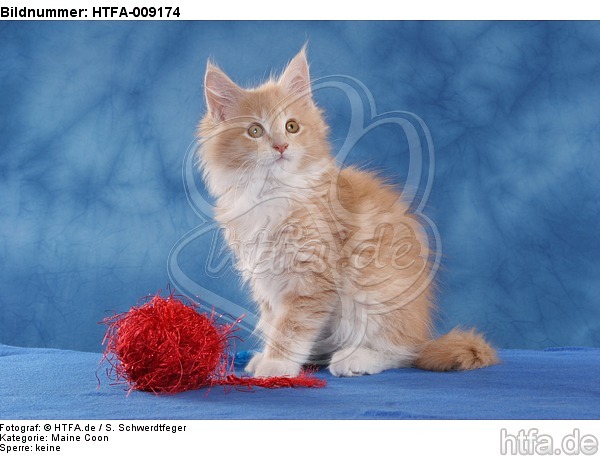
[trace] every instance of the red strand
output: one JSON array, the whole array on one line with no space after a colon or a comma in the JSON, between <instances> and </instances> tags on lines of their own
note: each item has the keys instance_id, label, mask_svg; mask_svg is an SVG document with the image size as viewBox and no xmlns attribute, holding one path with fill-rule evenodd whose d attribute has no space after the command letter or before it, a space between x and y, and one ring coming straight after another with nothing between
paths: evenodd
<instances>
[{"instance_id":1,"label":"red strand","mask_svg":"<svg viewBox=\"0 0 600 456\"><path fill-rule=\"evenodd\" d=\"M217 381L219 385L229 386L244 387L250 388L254 386L273 389L289 387L295 388L300 387L322 387L326 385L326 380L315 378L309 373L305 372L301 372L297 377L261 377L257 378L249 377L239 377L235 375L228 375L225 379Z\"/></svg>"},{"instance_id":2,"label":"red strand","mask_svg":"<svg viewBox=\"0 0 600 456\"><path fill-rule=\"evenodd\" d=\"M233 374L233 361L227 353L228 344L234 330L234 324L222 325L216 323L214 314L208 316L197 311L198 305L188 301L184 302L171 294L166 299L157 294L142 305L132 308L127 312L103 320L108 326L103 343L106 347L103 359L108 361L111 367L108 374L118 383L128 382L130 389L170 394L216 385L229 386L240 388L322 387L327 383L305 372L296 377L267 377L263 378L239 377Z\"/></svg>"}]
</instances>

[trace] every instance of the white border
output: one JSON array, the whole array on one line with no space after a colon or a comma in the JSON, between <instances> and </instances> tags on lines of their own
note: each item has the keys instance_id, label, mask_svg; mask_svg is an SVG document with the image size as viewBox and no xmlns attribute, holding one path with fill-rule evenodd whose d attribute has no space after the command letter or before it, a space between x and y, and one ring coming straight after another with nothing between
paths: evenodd
<instances>
[{"instance_id":1,"label":"white border","mask_svg":"<svg viewBox=\"0 0 600 456\"><path fill-rule=\"evenodd\" d=\"M25 2L21 0L13 1L4 1L2 6L10 7L47 8L85 8L102 7L123 7L130 8L146 6L178 6L181 14L179 18L170 17L171 20L493 20L588 20L600 18L600 8L593 8L593 2L580 0L571 0L567 2L528 2L521 0L505 0L501 2L490 2L470 0L427 0L403 2L391 0L347 1L298 0L294 1L272 0L249 0L207 1L199 2L162 0L142 1L123 0L107 2L101 1L64 1L58 0ZM116 17L112 20L128 20ZM90 14L86 20L93 20Z\"/></svg>"},{"instance_id":2,"label":"white border","mask_svg":"<svg viewBox=\"0 0 600 456\"><path fill-rule=\"evenodd\" d=\"M122 421L101 420L85 421L66 421L44 420L11 421L5 420L3 426L10 424L33 426L39 423L39 431L13 434L46 436L46 443L61 446L60 455L105 456L109 454L136 454L146 456L173 454L179 455L196 454L213 456L235 454L247 456L284 456L296 455L307 456L324 454L339 455L449 455L472 456L508 454L545 454L534 450L540 449L525 443L521 447L502 443L502 435L509 433L513 442L516 435L542 435L553 440L553 455L580 454L597 454L599 451L564 451L562 445L566 436L572 444L571 435L590 436L597 441L600 437L600 421L508 421L504 420L484 421L459 420L453 421L315 421L274 421L252 420L220 421L170 421L166 420ZM151 431L118 432L120 423L132 429L131 425L146 426L162 425L177 426L186 430L175 433ZM57 424L64 429L60 434L79 435L81 442L54 443L49 442ZM107 442L92 442L83 440L85 435L109 436ZM93 432L86 431L86 426L96 426ZM233 404L236 400L234 393L228 398ZM2 442L13 445L20 443ZM53 430L45 432L44 427ZM76 423L79 430L73 429Z\"/></svg>"}]
</instances>

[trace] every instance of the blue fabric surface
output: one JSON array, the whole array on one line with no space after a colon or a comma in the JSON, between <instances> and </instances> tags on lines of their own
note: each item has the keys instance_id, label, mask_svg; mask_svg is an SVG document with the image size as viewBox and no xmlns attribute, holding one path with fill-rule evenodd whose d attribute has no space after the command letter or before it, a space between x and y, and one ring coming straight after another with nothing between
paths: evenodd
<instances>
[{"instance_id":1,"label":"blue fabric surface","mask_svg":"<svg viewBox=\"0 0 600 456\"><path fill-rule=\"evenodd\" d=\"M362 82L372 95L378 113L402 110L417 114L428 126L435 149L435 165L426 213L436 223L442 242L443 265L439 273L441 332L459 324L478 327L498 346L509 348L540 348L563 345L600 346L600 242L598 237L600 177L600 24L596 22L67 22L0 22L0 331L1 344L99 351L104 329L96 323L114 311L121 312L169 282L217 307L226 301L241 306L230 311L236 318L251 305L235 274L218 262L224 258L213 244L214 229L190 238L174 265L169 251L193 229L210 225L210 211L196 213L188 201L204 193L200 182L193 196L182 180L182 163L194 140L196 124L204 110L202 83L207 57L213 57L239 84L252 85L284 66L308 39L313 78L344 74ZM379 171L401 186L406 176L407 144L402 132L389 126L363 137L346 160ZM348 99L337 89L316 92L317 100L327 113L334 148L341 147L351 118Z\"/></svg>"},{"instance_id":2,"label":"blue fabric surface","mask_svg":"<svg viewBox=\"0 0 600 456\"><path fill-rule=\"evenodd\" d=\"M264 390L257 388L252 392L231 391L227 393L218 387L208 390L191 391L171 396L155 396L150 393L132 392L128 397L122 386L111 386L102 369L98 370L100 354L48 349L29 349L0 345L0 418L5 419L593 419L600 419L600 349L564 348L547 351L501 350L503 364L471 372L436 373L411 369L391 370L378 375L352 378L334 378L326 372L316 374L329 382L323 389L294 389ZM101 382L98 388L97 371Z\"/></svg>"}]
</instances>

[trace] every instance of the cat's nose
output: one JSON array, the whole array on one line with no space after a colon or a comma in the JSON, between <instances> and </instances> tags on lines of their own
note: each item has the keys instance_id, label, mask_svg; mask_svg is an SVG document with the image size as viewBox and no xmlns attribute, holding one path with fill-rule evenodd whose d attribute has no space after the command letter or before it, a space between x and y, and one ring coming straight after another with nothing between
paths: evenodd
<instances>
[{"instance_id":1,"label":"cat's nose","mask_svg":"<svg viewBox=\"0 0 600 456\"><path fill-rule=\"evenodd\" d=\"M273 146L271 146L281 154L283 154L286 149L288 148L288 144L286 143L282 143L284 144L273 144Z\"/></svg>"}]
</instances>

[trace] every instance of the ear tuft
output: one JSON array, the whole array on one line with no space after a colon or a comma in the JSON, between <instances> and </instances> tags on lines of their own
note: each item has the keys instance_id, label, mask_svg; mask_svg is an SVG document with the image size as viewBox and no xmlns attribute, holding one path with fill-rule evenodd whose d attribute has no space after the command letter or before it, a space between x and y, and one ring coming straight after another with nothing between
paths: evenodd
<instances>
[{"instance_id":1,"label":"ear tuft","mask_svg":"<svg viewBox=\"0 0 600 456\"><path fill-rule=\"evenodd\" d=\"M279 84L285 88L290 93L306 95L311 96L309 67L306 54L306 43L298 54L292 59L284 71L279 80Z\"/></svg>"},{"instance_id":2,"label":"ear tuft","mask_svg":"<svg viewBox=\"0 0 600 456\"><path fill-rule=\"evenodd\" d=\"M205 94L208 110L218 122L226 120L230 117L233 109L240 101L244 91L238 86L218 67L209 61L207 67L204 84L205 88Z\"/></svg>"}]
</instances>

